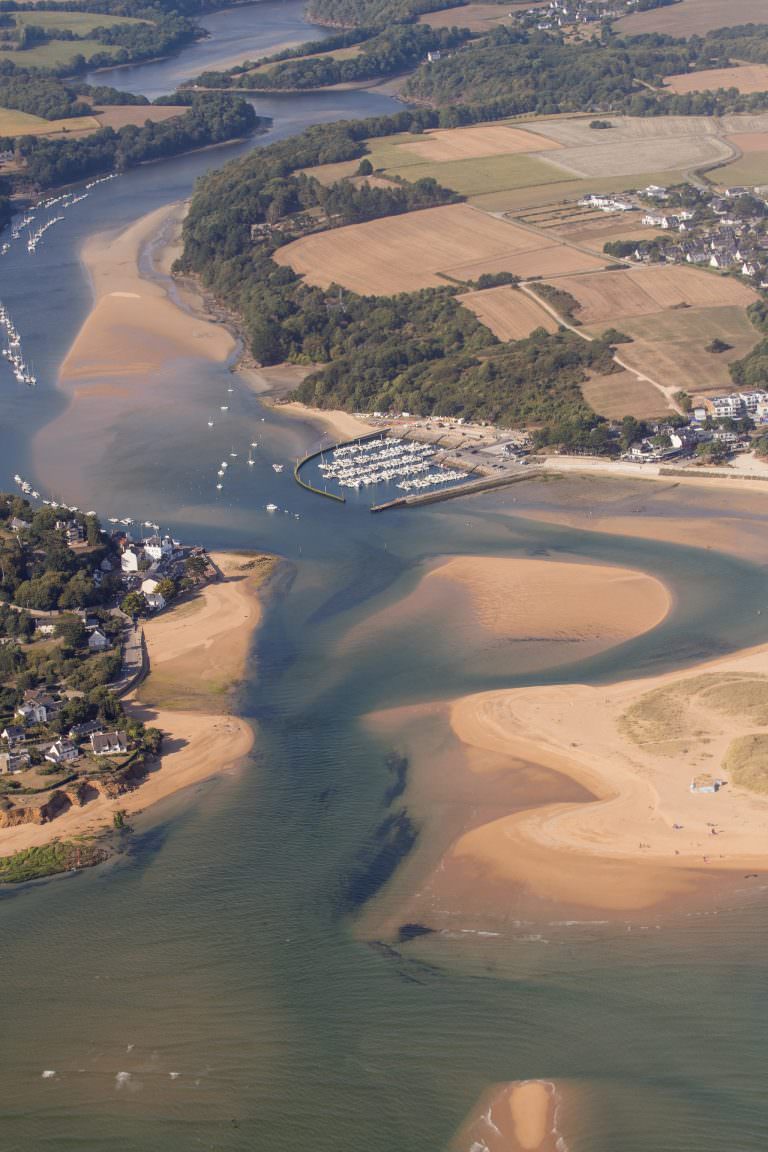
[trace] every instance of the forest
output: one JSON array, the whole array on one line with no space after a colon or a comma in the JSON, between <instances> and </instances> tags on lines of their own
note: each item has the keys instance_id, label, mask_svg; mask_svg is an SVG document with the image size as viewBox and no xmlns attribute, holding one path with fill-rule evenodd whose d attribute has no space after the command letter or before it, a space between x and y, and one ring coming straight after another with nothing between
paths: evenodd
<instances>
[{"instance_id":1,"label":"forest","mask_svg":"<svg viewBox=\"0 0 768 1152\"><path fill-rule=\"evenodd\" d=\"M21 137L18 144L19 150L26 163L25 178L42 189L73 182L103 172L114 170L122 171L143 162L174 155L211 144L251 135L259 125L259 120L250 104L223 94L212 93L197 96L189 110L183 116L161 123L148 123L142 127L128 125L116 131L106 127L88 136L74 140L50 140L29 136Z\"/></svg>"},{"instance_id":2,"label":"forest","mask_svg":"<svg viewBox=\"0 0 768 1152\"><path fill-rule=\"evenodd\" d=\"M725 68L737 52L741 57L758 60L768 49L768 26L751 26L738 38L723 36L723 30L684 40L656 34L622 39L606 33L603 41L568 42L557 33L498 27L480 41L435 63L421 66L406 83L403 94L437 105L498 101L507 115L532 111L547 115L567 111L622 110L634 115L714 113L760 108L768 102L764 92L747 95L706 92L679 96L643 87L660 85L666 75L702 68Z\"/></svg>"},{"instance_id":3,"label":"forest","mask_svg":"<svg viewBox=\"0 0 768 1152\"><path fill-rule=\"evenodd\" d=\"M287 90L314 88L341 83L348 83L395 75L412 68L422 60L428 51L452 49L463 43L470 34L465 30L451 29L434 30L425 25L394 25L391 29L374 35L363 43L359 55L346 59L335 59L329 51L319 56L300 55L279 61L267 70L245 71L241 66L227 73L209 72L198 78L197 85L212 87L229 86L248 88Z\"/></svg>"},{"instance_id":4,"label":"forest","mask_svg":"<svg viewBox=\"0 0 768 1152\"><path fill-rule=\"evenodd\" d=\"M394 23L414 20L421 14L435 10L462 6L467 0L310 0L308 15L313 22L323 25L346 27L385 27Z\"/></svg>"}]
</instances>

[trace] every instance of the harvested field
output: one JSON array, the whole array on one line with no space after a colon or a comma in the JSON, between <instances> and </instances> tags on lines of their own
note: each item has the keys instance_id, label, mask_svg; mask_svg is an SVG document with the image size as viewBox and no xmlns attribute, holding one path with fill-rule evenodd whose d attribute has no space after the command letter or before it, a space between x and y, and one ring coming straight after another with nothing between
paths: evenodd
<instances>
[{"instance_id":1,"label":"harvested field","mask_svg":"<svg viewBox=\"0 0 768 1152\"><path fill-rule=\"evenodd\" d=\"M484 271L514 270L515 259L522 254L533 258L539 248L546 248L548 260L562 251L564 260L570 258L570 249L549 246L547 241L524 229L477 211L467 205L458 204L393 216L306 236L276 251L274 259L306 277L308 283L326 287L335 282L362 293L389 294L446 284L438 272L460 279L473 279Z\"/></svg>"},{"instance_id":2,"label":"harvested field","mask_svg":"<svg viewBox=\"0 0 768 1152\"><path fill-rule=\"evenodd\" d=\"M693 394L714 395L733 389L728 364L748 353L761 337L750 321L742 307L725 307L677 309L620 319L616 324L633 339L633 343L621 345L617 352L627 365L659 382ZM706 345L715 337L733 346L729 351L716 355L705 351ZM590 334L599 335L606 328L605 323L584 329Z\"/></svg>"},{"instance_id":3,"label":"harvested field","mask_svg":"<svg viewBox=\"0 0 768 1152\"><path fill-rule=\"evenodd\" d=\"M550 314L527 295L511 286L499 286L490 289L462 294L456 298L470 310L500 339L505 341L523 339L542 326L548 333L557 331L558 326Z\"/></svg>"},{"instance_id":4,"label":"harvested field","mask_svg":"<svg viewBox=\"0 0 768 1152\"><path fill-rule=\"evenodd\" d=\"M431 163L519 153L533 153L561 148L558 142L526 130L502 124L494 124L462 128L436 130L425 133L421 140L400 145L401 151L413 154Z\"/></svg>"},{"instance_id":5,"label":"harvested field","mask_svg":"<svg viewBox=\"0 0 768 1152\"><path fill-rule=\"evenodd\" d=\"M762 92L768 90L768 66L761 64L744 64L728 68L705 70L666 77L664 83L673 92L679 94L702 91L735 88L742 93Z\"/></svg>"},{"instance_id":6,"label":"harvested field","mask_svg":"<svg viewBox=\"0 0 768 1152\"><path fill-rule=\"evenodd\" d=\"M627 144L671 138L678 139L686 137L717 136L719 131L716 121L712 118L701 116L630 117L611 114L608 118L612 128L598 132L589 128L592 117L578 117L538 120L532 125L537 133L558 141L568 148L614 147L620 144ZM635 171L643 171L643 166L637 166ZM732 132L738 129L728 128Z\"/></svg>"},{"instance_id":7,"label":"harvested field","mask_svg":"<svg viewBox=\"0 0 768 1152\"><path fill-rule=\"evenodd\" d=\"M565 147L547 161L577 176L599 178L605 175L616 176L633 174L653 166L662 171L683 167L690 168L711 165L730 158L733 154L727 144L712 134L703 133L699 135L672 136L609 142L571 148Z\"/></svg>"},{"instance_id":8,"label":"harvested field","mask_svg":"<svg viewBox=\"0 0 768 1152\"><path fill-rule=\"evenodd\" d=\"M588 224L560 226L552 229L553 234L577 245L590 246L597 251L602 251L603 245L608 242L637 242L646 241L665 234L662 229L650 227L627 227L627 220L608 223L604 218L601 228L596 221L594 227Z\"/></svg>"},{"instance_id":9,"label":"harvested field","mask_svg":"<svg viewBox=\"0 0 768 1152\"><path fill-rule=\"evenodd\" d=\"M734 133L727 136L728 141L741 152L746 154L768 152L768 131L759 131L755 132Z\"/></svg>"},{"instance_id":10,"label":"harvested field","mask_svg":"<svg viewBox=\"0 0 768 1152\"><path fill-rule=\"evenodd\" d=\"M83 135L96 130L99 126L98 121L92 116L69 118L58 120L49 120L12 109L0 108L0 136L12 137L22 135L53 136L65 133L71 136Z\"/></svg>"},{"instance_id":11,"label":"harvested field","mask_svg":"<svg viewBox=\"0 0 768 1152\"><path fill-rule=\"evenodd\" d=\"M498 259L486 259L481 262L449 267L442 270L446 275L463 280L475 280L480 274L504 271L508 271L522 278L527 278L532 276L549 277L605 268L607 258L582 252L559 244L551 244L544 247Z\"/></svg>"},{"instance_id":12,"label":"harvested field","mask_svg":"<svg viewBox=\"0 0 768 1152\"><path fill-rule=\"evenodd\" d=\"M732 0L727 5L721 0L684 0L673 5L632 14L613 23L614 30L622 35L638 35L658 32L677 37L687 37L703 34L713 29L750 23L763 23L766 17L765 0Z\"/></svg>"},{"instance_id":13,"label":"harvested field","mask_svg":"<svg viewBox=\"0 0 768 1152\"><path fill-rule=\"evenodd\" d=\"M360 163L359 159L326 164L299 170L300 172L311 176L319 181L322 185L327 186L354 175L357 171Z\"/></svg>"},{"instance_id":14,"label":"harvested field","mask_svg":"<svg viewBox=\"0 0 768 1152\"><path fill-rule=\"evenodd\" d=\"M127 125L143 126L148 120L154 123L164 122L170 119L184 115L189 109L185 106L168 106L115 105L94 110L94 115L101 127L110 127L117 130Z\"/></svg>"},{"instance_id":15,"label":"harvested field","mask_svg":"<svg viewBox=\"0 0 768 1152\"><path fill-rule=\"evenodd\" d=\"M687 311L686 307L711 308L734 306L745 308L758 298L754 290L732 278L713 275L703 270L679 266L653 266L597 275L573 276L563 283L553 281L554 285L570 292L582 305L577 317L585 324L612 323L636 316L646 316L672 309Z\"/></svg>"},{"instance_id":16,"label":"harvested field","mask_svg":"<svg viewBox=\"0 0 768 1152\"><path fill-rule=\"evenodd\" d=\"M383 167L385 174L401 176L411 181L427 178L433 178L443 185L467 196L473 196L496 191L557 182L569 179L566 173L543 157L524 153L492 156L430 164L422 162L419 157L406 153L403 146L397 149L399 156L389 164L381 165L372 158L375 168Z\"/></svg>"},{"instance_id":17,"label":"harvested field","mask_svg":"<svg viewBox=\"0 0 768 1152\"><path fill-rule=\"evenodd\" d=\"M661 416L670 411L664 397L650 382L638 379L632 372L623 371L605 376L596 376L585 382L581 387L585 400L598 414L610 419L620 420L626 415L631 415L638 419L649 419ZM627 345L622 345L620 351L623 353Z\"/></svg>"},{"instance_id":18,"label":"harvested field","mask_svg":"<svg viewBox=\"0 0 768 1152\"><path fill-rule=\"evenodd\" d=\"M768 132L768 112L725 115L720 118L721 130L726 133L763 133Z\"/></svg>"},{"instance_id":19,"label":"harvested field","mask_svg":"<svg viewBox=\"0 0 768 1152\"><path fill-rule=\"evenodd\" d=\"M419 17L419 23L426 24L437 29L441 28L462 27L478 33L485 32L497 25L511 23L508 6L490 3L470 3L459 8L450 8L424 14ZM546 6L547 0L536 0L530 7Z\"/></svg>"}]
</instances>

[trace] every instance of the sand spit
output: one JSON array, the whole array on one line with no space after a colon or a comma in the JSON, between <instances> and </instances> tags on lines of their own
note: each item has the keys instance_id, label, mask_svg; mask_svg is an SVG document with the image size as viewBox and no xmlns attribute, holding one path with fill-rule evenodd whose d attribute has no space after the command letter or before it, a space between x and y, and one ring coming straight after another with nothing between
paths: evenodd
<instances>
[{"instance_id":1,"label":"sand spit","mask_svg":"<svg viewBox=\"0 0 768 1152\"><path fill-rule=\"evenodd\" d=\"M477 1108L451 1144L451 1152L562 1152L564 1145L558 1129L560 1106L559 1094L554 1083L540 1080L529 1080L494 1086L484 1095Z\"/></svg>"},{"instance_id":2,"label":"sand spit","mask_svg":"<svg viewBox=\"0 0 768 1152\"><path fill-rule=\"evenodd\" d=\"M194 317L178 308L167 296L161 285L141 276L138 266L138 257L144 245L161 231L181 210L177 204L148 214L122 232L100 234L89 239L83 247L82 258L91 278L95 297L94 307L79 332L61 368L60 382L128 378L158 371L168 362L180 357L193 355L219 362L225 360L235 348L233 337L225 328Z\"/></svg>"},{"instance_id":3,"label":"sand spit","mask_svg":"<svg viewBox=\"0 0 768 1152\"><path fill-rule=\"evenodd\" d=\"M673 896L690 894L718 870L751 872L765 867L768 818L768 773L764 753L768 742L768 646L764 646L679 673L605 686L559 685L479 694L454 702L450 716L452 730L465 745L506 754L563 773L587 788L596 800L578 804L555 804L495 820L460 837L448 853L449 862L510 896L513 890L525 890L546 901L611 910L645 909ZM716 792L710 789L717 778L728 782Z\"/></svg>"},{"instance_id":4,"label":"sand spit","mask_svg":"<svg viewBox=\"0 0 768 1152\"><path fill-rule=\"evenodd\" d=\"M263 617L258 590L272 564L247 567L248 557L231 553L212 555L224 578L203 588L198 595L148 622L145 633L151 669L149 676L125 701L126 711L165 733L164 750L159 763L137 789L112 800L100 796L79 808L71 808L48 824L0 829L0 855L78 835L98 833L111 826L117 809L132 815L188 787L236 766L252 747L255 735L249 724L231 712L232 692L245 674L252 637Z\"/></svg>"}]
</instances>

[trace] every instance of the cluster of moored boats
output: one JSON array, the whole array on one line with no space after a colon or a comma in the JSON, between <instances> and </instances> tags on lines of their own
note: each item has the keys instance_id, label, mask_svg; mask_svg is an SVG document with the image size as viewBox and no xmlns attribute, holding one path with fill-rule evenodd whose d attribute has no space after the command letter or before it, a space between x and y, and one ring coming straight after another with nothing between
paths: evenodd
<instances>
[{"instance_id":1,"label":"cluster of moored boats","mask_svg":"<svg viewBox=\"0 0 768 1152\"><path fill-rule=\"evenodd\" d=\"M10 233L10 240L3 243L0 247L0 255L4 255L10 250L12 243L25 238L27 250L30 254L35 252L47 231L57 223L64 219L63 211L86 199L90 190L98 185L116 178L118 174L114 173L88 182L85 186L85 190L80 192L67 192L40 200L13 222ZM58 207L58 213L39 224L36 228L31 227L41 212L48 211Z\"/></svg>"},{"instance_id":2,"label":"cluster of moored boats","mask_svg":"<svg viewBox=\"0 0 768 1152\"><path fill-rule=\"evenodd\" d=\"M15 482L25 496L34 500L40 500L43 505L56 509L60 508L75 513L82 511L78 506L70 506L63 502L52 499L42 498L40 492L34 489L31 483L16 473L13 478ZM109 524L128 527L134 526L160 531L160 525L147 520L143 521L134 517L108 517ZM86 516L93 516L98 515L93 509L82 513Z\"/></svg>"},{"instance_id":3,"label":"cluster of moored boats","mask_svg":"<svg viewBox=\"0 0 768 1152\"><path fill-rule=\"evenodd\" d=\"M465 474L446 469L436 464L433 459L438 450L432 445L394 438L388 438L342 446L321 457L319 468L325 479L333 479L342 487L356 489L385 482L396 481L398 488L404 491L423 490L463 478Z\"/></svg>"},{"instance_id":4,"label":"cluster of moored boats","mask_svg":"<svg viewBox=\"0 0 768 1152\"><path fill-rule=\"evenodd\" d=\"M2 355L9 363L17 381L33 387L36 383L36 377L25 360L22 352L20 335L5 306L0 302L0 330L4 338L4 345L2 349Z\"/></svg>"}]
</instances>

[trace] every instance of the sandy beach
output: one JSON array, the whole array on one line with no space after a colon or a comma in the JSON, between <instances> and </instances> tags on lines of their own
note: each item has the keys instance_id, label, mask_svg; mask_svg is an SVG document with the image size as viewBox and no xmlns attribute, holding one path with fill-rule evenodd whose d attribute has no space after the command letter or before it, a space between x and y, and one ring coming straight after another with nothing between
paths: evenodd
<instances>
[{"instance_id":1,"label":"sandy beach","mask_svg":"<svg viewBox=\"0 0 768 1152\"><path fill-rule=\"evenodd\" d=\"M46 825L25 824L0 830L0 855L78 835L96 834L112 826L117 809L133 815L188 787L233 768L245 757L253 745L254 733L250 725L232 713L232 694L245 674L252 638L263 616L259 590L273 563L248 568L248 556L217 553L212 556L222 575L222 580L207 585L191 599L147 622L145 633L151 674L124 702L127 713L164 732L164 752L139 787L112 800L99 796L80 808L72 807Z\"/></svg>"},{"instance_id":2,"label":"sandy beach","mask_svg":"<svg viewBox=\"0 0 768 1152\"><path fill-rule=\"evenodd\" d=\"M332 436L335 442L353 439L375 430L375 426L354 415L343 410L335 409L316 409L295 401L280 404L278 410L282 414L310 420L314 424L319 425L327 435Z\"/></svg>"},{"instance_id":3,"label":"sandy beach","mask_svg":"<svg viewBox=\"0 0 768 1152\"><path fill-rule=\"evenodd\" d=\"M451 1145L451 1152L546 1152L558 1152L563 1146L559 1139L558 1124L559 1100L555 1083L539 1080L528 1080L496 1085L486 1093Z\"/></svg>"},{"instance_id":4,"label":"sandy beach","mask_svg":"<svg viewBox=\"0 0 768 1152\"><path fill-rule=\"evenodd\" d=\"M478 694L455 702L450 711L451 728L464 744L549 767L579 782L595 796L594 802L550 806L493 821L460 837L449 853L450 860L501 887L526 888L541 899L605 909L639 909L694 890L714 871L760 871L768 861L765 832L768 821L768 677L765 670L768 647L764 646L679 673L599 687L569 684ZM715 779L727 782L717 792L710 789Z\"/></svg>"}]
</instances>

